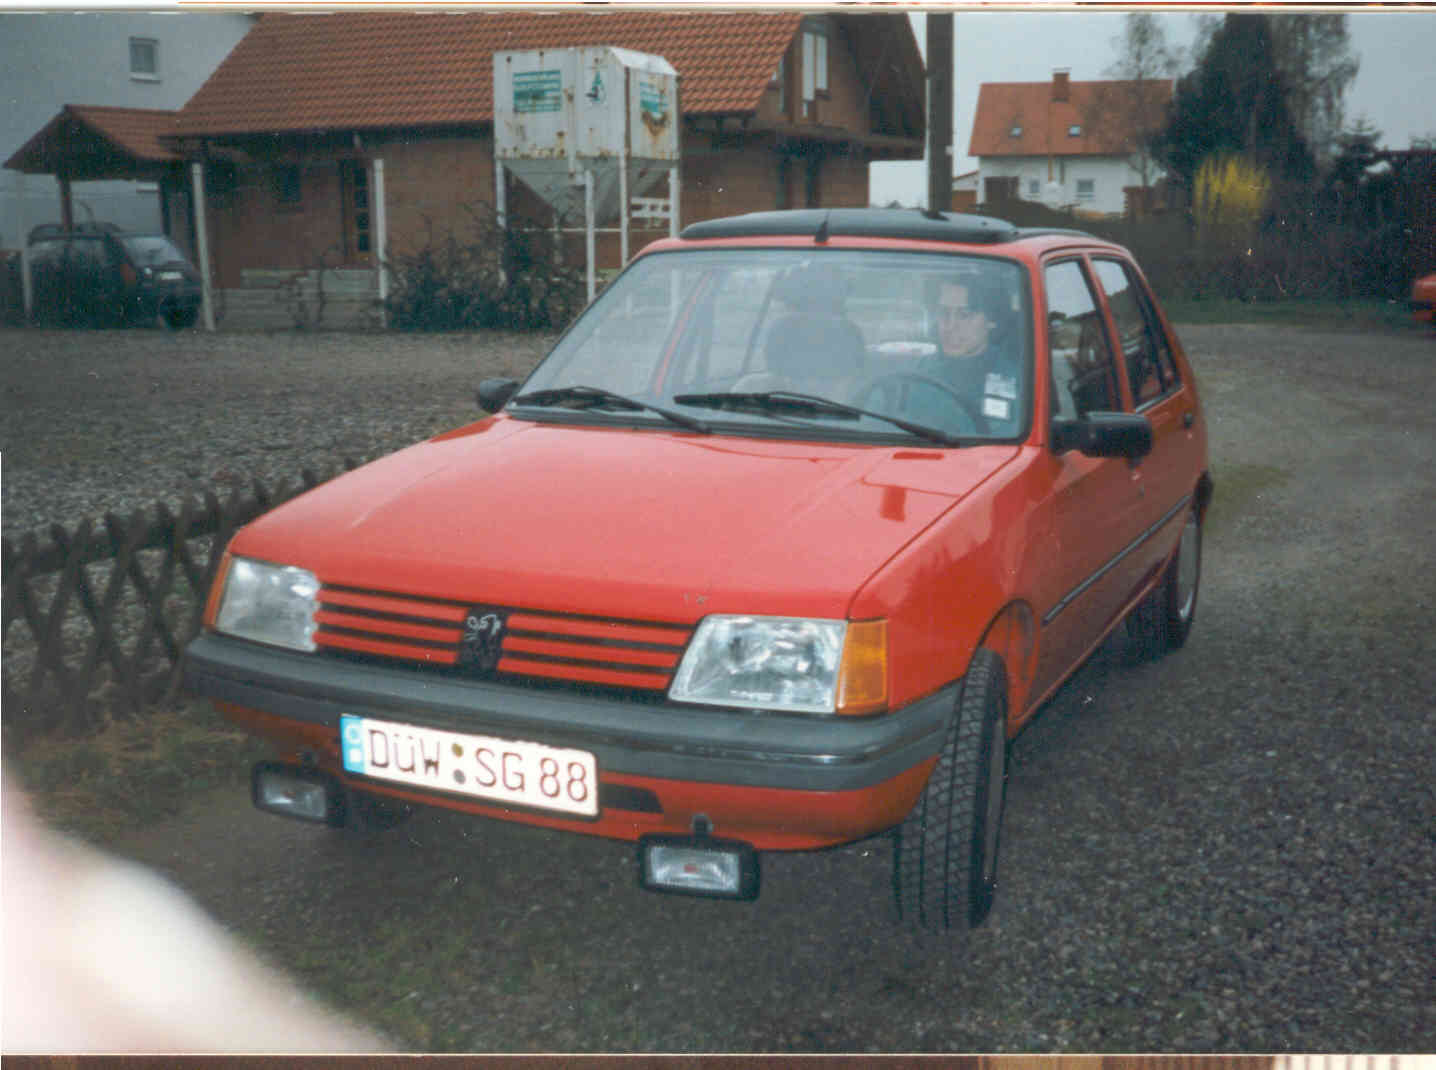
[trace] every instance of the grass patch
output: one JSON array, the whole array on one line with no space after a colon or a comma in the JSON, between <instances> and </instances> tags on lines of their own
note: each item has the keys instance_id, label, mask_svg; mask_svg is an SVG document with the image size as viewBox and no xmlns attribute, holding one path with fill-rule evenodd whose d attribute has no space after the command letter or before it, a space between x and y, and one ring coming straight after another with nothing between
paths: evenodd
<instances>
[{"instance_id":1,"label":"grass patch","mask_svg":"<svg viewBox=\"0 0 1436 1070\"><path fill-rule=\"evenodd\" d=\"M180 812L189 797L218 787L246 783L252 762L268 755L267 745L226 724L205 702L183 702L167 709L151 711L123 719L111 718L97 734L82 738L47 737L31 740L10 757L39 817L55 828L102 846L131 830Z\"/></svg>"},{"instance_id":2,"label":"grass patch","mask_svg":"<svg viewBox=\"0 0 1436 1070\"><path fill-rule=\"evenodd\" d=\"M1179 324L1260 324L1413 331L1430 330L1426 325L1416 323L1403 302L1368 299L1358 300L1302 300L1245 302L1228 299L1205 299L1199 300L1172 298L1162 302L1170 319Z\"/></svg>"}]
</instances>

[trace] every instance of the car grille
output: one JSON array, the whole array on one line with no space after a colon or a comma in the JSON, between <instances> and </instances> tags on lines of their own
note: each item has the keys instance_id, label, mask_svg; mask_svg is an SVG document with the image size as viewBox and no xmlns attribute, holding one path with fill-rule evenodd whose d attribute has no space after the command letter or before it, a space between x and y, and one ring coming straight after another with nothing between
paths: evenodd
<instances>
[{"instance_id":1,"label":"car grille","mask_svg":"<svg viewBox=\"0 0 1436 1070\"><path fill-rule=\"evenodd\" d=\"M690 634L688 626L546 612L518 607L476 607L505 619L494 658L477 671L658 691L667 690ZM321 650L374 656L463 670L473 664L461 654L466 618L477 609L471 603L423 598L344 587L321 587L315 641Z\"/></svg>"}]
</instances>

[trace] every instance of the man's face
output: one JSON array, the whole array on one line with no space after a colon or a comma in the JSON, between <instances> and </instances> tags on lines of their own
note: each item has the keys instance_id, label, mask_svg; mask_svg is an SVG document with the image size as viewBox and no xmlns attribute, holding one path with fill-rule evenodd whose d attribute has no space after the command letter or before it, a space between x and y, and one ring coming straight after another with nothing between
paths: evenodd
<instances>
[{"instance_id":1,"label":"man's face","mask_svg":"<svg viewBox=\"0 0 1436 1070\"><path fill-rule=\"evenodd\" d=\"M986 347L989 329L987 318L981 311L970 306L968 287L958 284L943 284L940 288L937 310L940 342L943 351L947 356L961 357L975 355Z\"/></svg>"}]
</instances>

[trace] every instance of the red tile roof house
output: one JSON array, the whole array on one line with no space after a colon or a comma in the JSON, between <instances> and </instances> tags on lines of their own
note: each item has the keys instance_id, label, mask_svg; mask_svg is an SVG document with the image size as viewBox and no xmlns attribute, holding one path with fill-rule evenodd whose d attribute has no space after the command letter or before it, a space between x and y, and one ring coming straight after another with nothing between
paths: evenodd
<instances>
[{"instance_id":1,"label":"red tile roof house","mask_svg":"<svg viewBox=\"0 0 1436 1070\"><path fill-rule=\"evenodd\" d=\"M968 155L979 158L979 202L988 207L1012 199L1035 201L1093 216L1122 214L1132 200L1144 200L1162 172L1142 150L1143 135L1164 126L1174 86L1170 80L1073 82L1066 71L1058 70L1050 82L981 84Z\"/></svg>"},{"instance_id":2,"label":"red tile roof house","mask_svg":"<svg viewBox=\"0 0 1436 1070\"><path fill-rule=\"evenodd\" d=\"M326 264L326 293L349 290L352 306L372 308L377 291L373 231L382 206L369 203L380 161L389 260L425 243L430 228L465 233L468 206L494 204L492 52L611 45L664 57L678 71L682 114L680 222L778 207L868 204L868 162L923 157L924 69L907 17L898 14L611 11L598 13L397 13L265 14L178 114L175 143L188 160L204 160L206 241L221 309L233 327L246 304L245 325L291 325L280 310L276 322L260 324L251 289ZM536 219L551 218L551 211L509 174L504 205ZM618 266L616 235L599 243L599 265ZM338 303L329 300L323 325L343 325ZM633 233L632 250L668 230Z\"/></svg>"}]
</instances>

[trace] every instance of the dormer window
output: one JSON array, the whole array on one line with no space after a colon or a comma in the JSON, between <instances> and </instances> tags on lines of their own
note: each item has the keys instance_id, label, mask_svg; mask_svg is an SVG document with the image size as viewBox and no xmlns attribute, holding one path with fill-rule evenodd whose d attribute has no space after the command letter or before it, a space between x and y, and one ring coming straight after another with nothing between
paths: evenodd
<instances>
[{"instance_id":1,"label":"dormer window","mask_svg":"<svg viewBox=\"0 0 1436 1070\"><path fill-rule=\"evenodd\" d=\"M1082 128L1080 124L1071 124L1068 128L1068 137L1078 137L1082 136Z\"/></svg>"},{"instance_id":2,"label":"dormer window","mask_svg":"<svg viewBox=\"0 0 1436 1070\"><path fill-rule=\"evenodd\" d=\"M1009 137L1013 139L1017 139L1021 137L1023 132L1023 127L1019 124L1013 124L1010 129L1009 133Z\"/></svg>"},{"instance_id":3,"label":"dormer window","mask_svg":"<svg viewBox=\"0 0 1436 1070\"><path fill-rule=\"evenodd\" d=\"M160 81L158 61L158 41L150 38L130 37L129 42L130 75L133 80L148 81Z\"/></svg>"}]
</instances>

